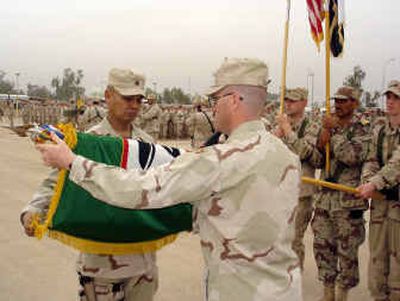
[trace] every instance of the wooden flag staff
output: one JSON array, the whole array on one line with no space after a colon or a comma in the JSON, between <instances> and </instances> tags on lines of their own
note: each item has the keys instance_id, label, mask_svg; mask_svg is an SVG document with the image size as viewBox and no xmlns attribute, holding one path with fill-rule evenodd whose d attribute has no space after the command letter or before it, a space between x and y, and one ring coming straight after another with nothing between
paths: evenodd
<instances>
[{"instance_id":1,"label":"wooden flag staff","mask_svg":"<svg viewBox=\"0 0 400 301\"><path fill-rule=\"evenodd\" d=\"M282 114L284 111L284 102L286 90L286 85L287 63L288 44L289 32L290 16L291 4L291 0L287 0L287 16L285 26L284 46L283 51L282 72L281 82L280 101L280 113Z\"/></svg>"},{"instance_id":2,"label":"wooden flag staff","mask_svg":"<svg viewBox=\"0 0 400 301\"><path fill-rule=\"evenodd\" d=\"M329 1L327 1L327 5L325 15L325 61L326 83L326 115L328 118L331 114L330 99L330 77L331 73L330 68L330 56L331 50L330 43L331 39L330 28L330 24ZM326 152L325 169L327 176L329 176L330 170L330 141L326 145Z\"/></svg>"},{"instance_id":3,"label":"wooden flag staff","mask_svg":"<svg viewBox=\"0 0 400 301\"><path fill-rule=\"evenodd\" d=\"M301 179L303 183L308 184L319 186L320 186L334 190L336 190L356 195L358 194L358 190L355 188L340 184L328 182L312 178L306 177L302 177ZM384 196L377 192L371 197L375 200L383 200Z\"/></svg>"}]
</instances>

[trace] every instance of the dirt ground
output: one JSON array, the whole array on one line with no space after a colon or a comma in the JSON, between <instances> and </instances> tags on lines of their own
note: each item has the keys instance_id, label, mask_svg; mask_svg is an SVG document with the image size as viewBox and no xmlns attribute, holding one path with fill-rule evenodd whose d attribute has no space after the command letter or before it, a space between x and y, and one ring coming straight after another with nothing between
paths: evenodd
<instances>
[{"instance_id":1,"label":"dirt ground","mask_svg":"<svg viewBox=\"0 0 400 301\"><path fill-rule=\"evenodd\" d=\"M39 156L29 139L19 137L4 127L0 127L0 200L2 205L0 215L0 300L23 301L66 301L76 300L77 281L74 266L76 251L50 239L45 239L41 241L24 236L19 219L20 211L29 200L40 182L48 174L48 169L41 164ZM198 237L188 234L182 234L175 243L166 247L158 252L158 260L160 279L160 285L155 301L196 300L202 300L202 290L201 286L203 262L200 250ZM303 276L303 292L305 301L318 300L322 290L321 286L317 279L316 268L312 252L312 239L310 228L306 234L306 257L305 270ZM360 249L360 264L361 284L351 292L349 300L370 300L366 284L368 253L366 242ZM172 141L170 145L182 145L182 142Z\"/></svg>"}]
</instances>

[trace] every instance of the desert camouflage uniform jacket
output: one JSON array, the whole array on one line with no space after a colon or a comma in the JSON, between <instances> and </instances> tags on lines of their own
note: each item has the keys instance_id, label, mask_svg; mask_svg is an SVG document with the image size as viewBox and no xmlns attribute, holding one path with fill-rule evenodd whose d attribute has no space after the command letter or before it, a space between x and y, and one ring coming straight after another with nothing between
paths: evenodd
<instances>
[{"instance_id":1,"label":"desert camouflage uniform jacket","mask_svg":"<svg viewBox=\"0 0 400 301\"><path fill-rule=\"evenodd\" d=\"M153 133L158 133L160 128L160 119L162 112L161 108L160 107L157 103L154 103L154 104L143 110L143 112L141 116L143 120L144 124L144 129L145 127L146 132Z\"/></svg>"},{"instance_id":2,"label":"desert camouflage uniform jacket","mask_svg":"<svg viewBox=\"0 0 400 301\"><path fill-rule=\"evenodd\" d=\"M301 300L301 281L297 258L291 247L294 231L294 218L297 201L300 172L300 163L297 157L278 139L265 131L264 125L259 120L242 124L232 132L225 144L208 147L194 153L185 153L169 164L157 167L144 172L131 170L127 171L91 161L79 156L73 162L70 174L70 179L87 190L97 198L116 206L139 209L158 208L185 202L194 204L195 216L200 227L201 244L207 269L206 286L206 300L230 301Z\"/></svg>"},{"instance_id":3,"label":"desert camouflage uniform jacket","mask_svg":"<svg viewBox=\"0 0 400 301\"><path fill-rule=\"evenodd\" d=\"M347 127L334 130L330 142L331 165L330 172L326 174L325 167L325 152L320 152L319 158L315 157L313 163L316 168L321 168L321 178L326 181L337 183L357 188L360 183L362 167L367 157L370 139L368 128L363 125L354 117ZM367 200L357 199L353 194L321 188L315 199L317 208L319 208L330 211L340 210L344 209L353 210L361 209L362 210L368 209L368 204Z\"/></svg>"},{"instance_id":4,"label":"desert camouflage uniform jacket","mask_svg":"<svg viewBox=\"0 0 400 301\"><path fill-rule=\"evenodd\" d=\"M293 132L286 137L282 139L285 144L296 154L298 155L301 161L302 165L302 176L314 178L315 176L315 167L309 162L312 162L320 159L320 155L316 147L317 140L319 129L319 125L308 117L304 117L296 124L292 125ZM316 191L316 187L311 185L305 184L301 184L300 189L300 197L312 196Z\"/></svg>"},{"instance_id":5,"label":"desert camouflage uniform jacket","mask_svg":"<svg viewBox=\"0 0 400 301\"><path fill-rule=\"evenodd\" d=\"M195 112L190 115L186 122L188 127L189 136L192 137L192 147L199 148L213 133L213 129L212 118L211 114L210 114L205 111L200 112Z\"/></svg>"},{"instance_id":6,"label":"desert camouflage uniform jacket","mask_svg":"<svg viewBox=\"0 0 400 301\"><path fill-rule=\"evenodd\" d=\"M400 128L392 128L388 120L384 120L384 122L377 123L373 130L373 135L368 159L363 169L363 182L371 182L375 184L378 190L386 188L391 188L394 186L399 184L400 180ZM378 141L381 134L382 141ZM378 153L380 148L381 154ZM378 161L382 160L382 162Z\"/></svg>"},{"instance_id":7,"label":"desert camouflage uniform jacket","mask_svg":"<svg viewBox=\"0 0 400 301\"><path fill-rule=\"evenodd\" d=\"M127 278L144 274L153 270L156 268L155 253L125 255L121 256L109 255L99 255L80 253L77 262L77 271L85 276L92 277L97 277L109 279L114 279ZM49 177L43 181L30 203L24 209L21 215L27 212L36 212L44 214L47 210L52 196L54 192L54 188L57 180L58 171L56 170L51 173ZM99 124L88 130L88 133L99 135L118 136L105 117ZM133 126L132 130L131 137L148 142L154 142L151 137L137 127Z\"/></svg>"}]
</instances>

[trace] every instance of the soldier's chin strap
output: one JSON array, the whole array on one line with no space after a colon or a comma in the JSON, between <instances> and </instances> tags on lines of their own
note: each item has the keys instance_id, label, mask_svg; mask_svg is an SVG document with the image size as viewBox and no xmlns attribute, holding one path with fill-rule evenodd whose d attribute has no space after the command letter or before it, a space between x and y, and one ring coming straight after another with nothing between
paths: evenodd
<instances>
[{"instance_id":1,"label":"soldier's chin strap","mask_svg":"<svg viewBox=\"0 0 400 301\"><path fill-rule=\"evenodd\" d=\"M205 141L201 147L201 148L211 146L219 143L219 139L223 133L219 132L215 132L214 134Z\"/></svg>"}]
</instances>

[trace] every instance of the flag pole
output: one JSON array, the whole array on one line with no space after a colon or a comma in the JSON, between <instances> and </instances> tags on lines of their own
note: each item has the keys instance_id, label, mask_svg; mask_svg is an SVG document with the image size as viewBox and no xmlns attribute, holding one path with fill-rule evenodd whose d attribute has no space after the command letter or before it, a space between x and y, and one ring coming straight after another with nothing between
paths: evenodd
<instances>
[{"instance_id":1,"label":"flag pole","mask_svg":"<svg viewBox=\"0 0 400 301\"><path fill-rule=\"evenodd\" d=\"M280 101L280 113L282 114L284 111L284 102L286 90L286 86L287 64L288 42L289 32L290 16L291 4L291 0L287 0L287 14L285 26L284 39L283 53L282 70L281 82Z\"/></svg>"},{"instance_id":2,"label":"flag pole","mask_svg":"<svg viewBox=\"0 0 400 301\"><path fill-rule=\"evenodd\" d=\"M330 17L329 8L330 4L328 0L326 9L325 14L325 61L326 83L326 115L328 118L331 114L330 97L330 77L331 73L330 68L331 49L330 44L331 40L330 27ZM328 141L326 145L326 159L325 170L328 176L330 171L330 142Z\"/></svg>"},{"instance_id":3,"label":"flag pole","mask_svg":"<svg viewBox=\"0 0 400 301\"><path fill-rule=\"evenodd\" d=\"M340 191L356 195L360 192L356 189L356 188L340 184L324 181L308 177L301 177L302 182L306 184L318 186L328 188L334 190ZM380 200L380 201L384 200L384 196L380 193L379 192L375 192L372 197L375 200Z\"/></svg>"}]
</instances>

